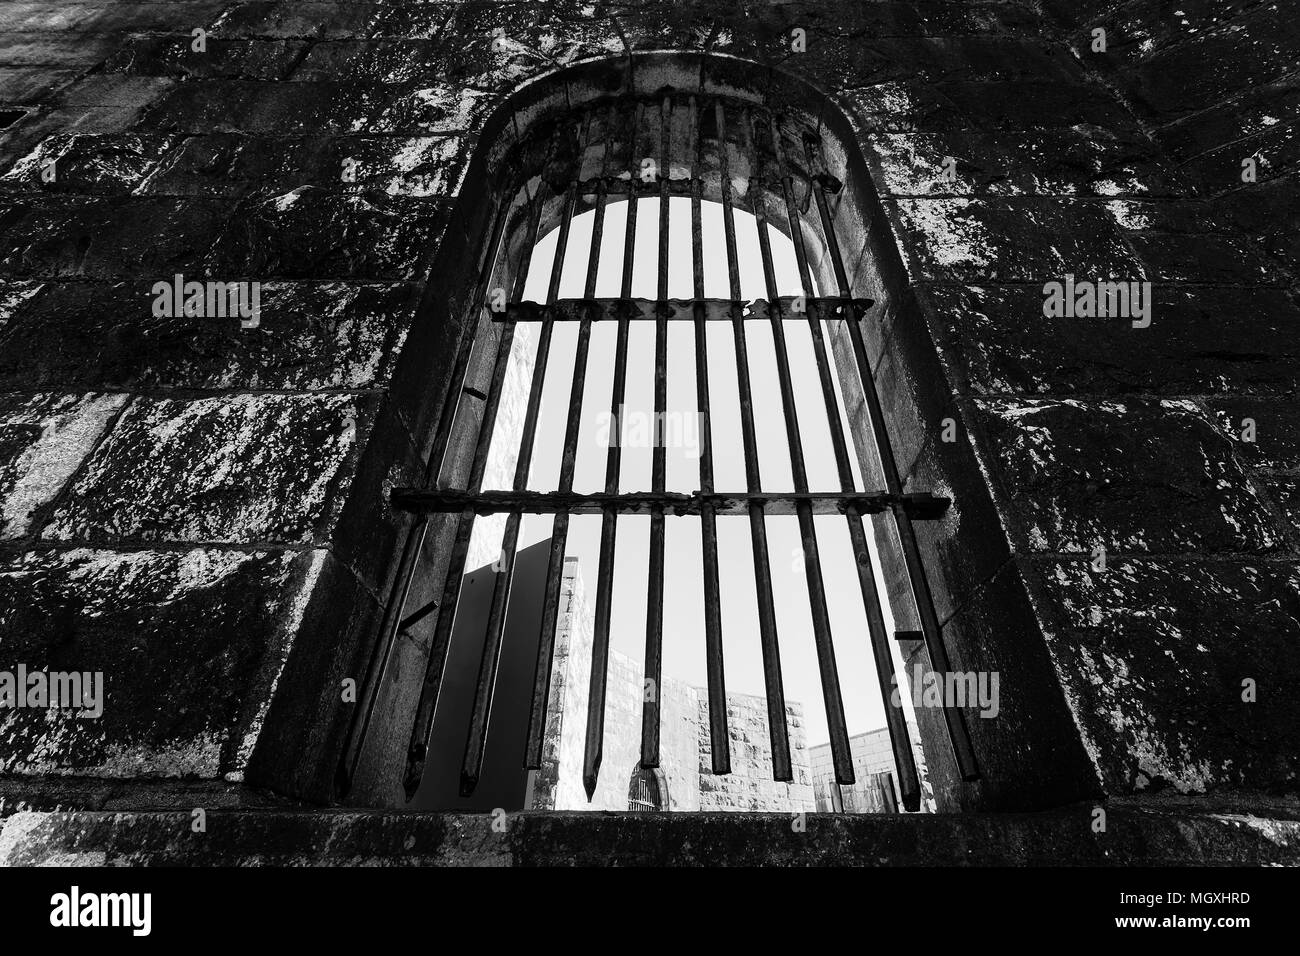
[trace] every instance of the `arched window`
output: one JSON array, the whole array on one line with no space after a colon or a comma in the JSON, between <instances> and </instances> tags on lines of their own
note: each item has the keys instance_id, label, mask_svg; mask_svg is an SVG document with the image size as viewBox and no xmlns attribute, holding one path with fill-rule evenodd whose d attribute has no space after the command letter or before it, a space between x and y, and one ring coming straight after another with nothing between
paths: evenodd
<instances>
[{"instance_id":1,"label":"arched window","mask_svg":"<svg viewBox=\"0 0 1300 956\"><path fill-rule=\"evenodd\" d=\"M632 772L629 784L627 809L635 812L660 811L668 809L668 792L663 772L656 768L643 768L638 766Z\"/></svg>"},{"instance_id":2,"label":"arched window","mask_svg":"<svg viewBox=\"0 0 1300 956\"><path fill-rule=\"evenodd\" d=\"M596 787L602 759L616 588L645 595L639 634L647 693L642 711L639 767L648 772L660 764L664 648L682 607L695 607L705 664L712 771L730 770L725 654L740 641L759 652L773 779L793 780L783 655L796 635L805 634L815 649L815 680L839 784L855 780L839 661L848 640L857 642L874 671L875 691L856 683L849 705L872 696L890 732L903 805L914 810L921 798L905 710L893 691L897 662L877 564L893 562L910 582L909 606L896 609L925 641L934 671L949 670L911 524L942 512L943 499L902 489L869 365L862 324L873 303L854 294L854 270L840 243L853 227L838 219L844 182L843 146L825 134L819 103L710 81L694 59L656 61L662 88L604 91L590 77L526 95L489 158L497 191L474 317L451 374L461 385L437 435L428 487L395 495L394 504L442 520L449 559L440 597L413 611L404 604L419 559L425 518L402 558L379 652L414 621L436 614L429 664L416 716L406 781L409 794L420 781L464 573L490 562L496 575L462 765L462 792L473 791L483 759L514 569L528 516L543 516L550 554L525 764L539 768L565 555L583 557L596 589L583 777L589 796ZM672 528L687 526L700 571L694 595L665 590L679 563ZM971 780L977 773L961 713L946 707L946 724L960 771ZM677 407L696 417L697 457L691 462L668 442ZM643 561L625 559L619 531L638 519L648 523ZM724 587L744 564L750 613L729 614ZM886 515L896 549L878 558L865 522ZM799 588L773 587L788 565L798 567ZM638 443L626 440L632 415L646 423ZM603 443L584 442L594 419L604 423ZM777 539L795 542L791 560L772 548ZM581 543L576 528L589 515L595 524ZM848 597L862 625L844 624Z\"/></svg>"}]
</instances>

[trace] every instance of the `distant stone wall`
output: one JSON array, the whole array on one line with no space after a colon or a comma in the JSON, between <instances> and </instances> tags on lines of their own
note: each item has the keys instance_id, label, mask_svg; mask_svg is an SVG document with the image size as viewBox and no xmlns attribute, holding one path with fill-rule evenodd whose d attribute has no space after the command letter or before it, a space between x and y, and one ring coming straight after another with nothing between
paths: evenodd
<instances>
[{"instance_id":1,"label":"distant stone wall","mask_svg":"<svg viewBox=\"0 0 1300 956\"><path fill-rule=\"evenodd\" d=\"M787 702L786 709L794 781L788 783L773 781L771 748L765 700L761 696L729 694L727 700L728 727L732 773L714 776L711 772L711 748L707 697L701 693L699 699L698 722L700 766L700 809L783 812L808 812L816 810L804 723L802 703Z\"/></svg>"},{"instance_id":2,"label":"distant stone wall","mask_svg":"<svg viewBox=\"0 0 1300 956\"><path fill-rule=\"evenodd\" d=\"M627 810L629 783L639 763L644 682L642 662L611 651L608 672L602 763L595 793L589 802L582 781L591 660L592 614L577 560L565 564L553 665L543 766L534 779L532 808L555 810ZM707 692L666 676L660 689L661 719L660 768L667 788L667 810L810 811L815 809L801 703L787 703L794 781L790 783L773 782L765 700L758 696L730 694L727 701L732 773L720 776L712 775Z\"/></svg>"},{"instance_id":3,"label":"distant stone wall","mask_svg":"<svg viewBox=\"0 0 1300 956\"><path fill-rule=\"evenodd\" d=\"M901 792L888 729L882 728L850 737L850 750L855 776L855 784L839 786L839 809L845 812L882 812L885 808L876 792L878 784L877 775L887 774L894 797L894 806L901 807ZM831 812L837 809L832 789L836 786L832 752L829 742L810 748L813 782L818 812ZM924 757L916 730L912 727L913 752L922 788L922 810L934 811L935 806Z\"/></svg>"}]
</instances>

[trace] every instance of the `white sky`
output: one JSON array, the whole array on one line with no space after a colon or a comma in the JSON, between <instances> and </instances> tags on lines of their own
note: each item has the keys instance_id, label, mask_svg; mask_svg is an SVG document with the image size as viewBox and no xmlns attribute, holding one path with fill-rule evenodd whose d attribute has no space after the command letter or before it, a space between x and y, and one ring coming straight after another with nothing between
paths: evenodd
<instances>
[{"instance_id":1,"label":"white sky","mask_svg":"<svg viewBox=\"0 0 1300 956\"><path fill-rule=\"evenodd\" d=\"M849 734L861 733L885 725L855 564L843 516L817 516L815 520ZM770 516L766 519L786 698L803 704L809 746L827 741L828 736L796 516ZM666 521L663 674L703 688L706 684L700 519L669 516ZM748 517L722 515L717 519L726 686L729 693L765 694ZM716 491L743 492L746 488L732 324L714 321L707 330ZM762 488L771 491L793 491L782 405L769 321L746 323ZM811 491L840 491L809 327L803 319L784 323L809 485ZM641 661L644 655L650 517L619 515L611 635L612 649ZM578 328L576 321L555 324L528 488L546 492L557 487ZM573 490L584 493L604 491L607 447L599 435L599 417L610 411L617 322L593 323ZM691 322L669 322L667 410L682 416L696 414L694 330ZM653 413L654 322L631 322L625 409ZM659 199L639 199L632 285L633 297L656 299ZM670 199L669 297L689 299L693 294L689 198ZM706 298L729 298L721 205L702 203L704 286ZM627 201L607 203L596 297L619 297ZM573 218L558 297L582 298L594 216L589 211ZM738 209L735 214L742 299L766 298L755 218ZM577 557L594 607L601 520L598 514L572 518L566 554ZM558 238L554 229L537 244L523 295L524 300L544 301ZM652 448L623 446L620 491L651 491ZM802 293L792 242L769 226L779 295ZM698 459L691 449L670 446L667 453L667 490L685 492L698 490ZM550 537L551 516L525 516L519 549ZM531 367L536 337L511 357ZM851 435L845 426L857 489L862 487Z\"/></svg>"}]
</instances>

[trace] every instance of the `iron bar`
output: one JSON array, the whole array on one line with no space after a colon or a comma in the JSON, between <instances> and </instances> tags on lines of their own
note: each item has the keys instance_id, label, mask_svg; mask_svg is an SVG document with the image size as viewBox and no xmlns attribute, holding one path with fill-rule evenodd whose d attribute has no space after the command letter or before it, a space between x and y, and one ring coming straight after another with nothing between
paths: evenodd
<instances>
[{"instance_id":1,"label":"iron bar","mask_svg":"<svg viewBox=\"0 0 1300 956\"><path fill-rule=\"evenodd\" d=\"M602 758L612 602L617 525L617 512L608 508L603 511L600 547L583 774L584 788L590 801L595 792ZM637 203L633 184L636 179L635 147L630 146L628 161L629 187L622 267L621 298L630 298L633 273ZM611 398L611 416L614 422L621 422L620 407L625 400L629 322L625 315L619 322L616 343L614 377ZM614 440L609 447L606 464L605 489L607 494L617 494L621 464L621 440ZM643 111L638 104L631 110L632 126L627 142L636 144Z\"/></svg>"},{"instance_id":2,"label":"iron bar","mask_svg":"<svg viewBox=\"0 0 1300 956\"><path fill-rule=\"evenodd\" d=\"M651 514L657 506L674 515L697 515L707 508L720 515L745 515L756 505L773 515L795 515L798 508L806 504L813 514L845 514L850 508L859 513L881 513L898 503L920 521L940 518L950 502L947 498L921 493L897 495L886 492L817 493L777 492L716 492L706 493L650 492L576 493L571 491L543 492L432 490L399 487L391 493L390 500L394 508L417 513L457 513L467 508L482 515L518 510L526 514L599 514L610 511L622 514Z\"/></svg>"},{"instance_id":3,"label":"iron bar","mask_svg":"<svg viewBox=\"0 0 1300 956\"><path fill-rule=\"evenodd\" d=\"M763 503L750 500L749 511L759 620L774 781L793 780L774 600ZM761 487L744 317L740 306L740 288L731 179L729 165L725 107L720 100L715 105L718 129L724 233L726 243L738 385L748 491L754 495Z\"/></svg>"},{"instance_id":4,"label":"iron bar","mask_svg":"<svg viewBox=\"0 0 1300 956\"><path fill-rule=\"evenodd\" d=\"M805 499L796 504L812 625L836 779L838 784L851 785L855 779L851 750L834 646L814 520L809 503ZM797 493L806 494L809 489L800 428L784 328L784 318L779 309L772 309L770 318L793 481ZM769 301L777 301L779 296L776 282L765 208L766 196L751 187L750 192L757 225L765 285ZM755 147L751 152L762 164L762 150ZM746 112L746 130L750 129L751 114Z\"/></svg>"},{"instance_id":5,"label":"iron bar","mask_svg":"<svg viewBox=\"0 0 1300 956\"><path fill-rule=\"evenodd\" d=\"M647 769L659 767L661 722L660 695L662 682L665 554L665 515L661 505L653 504L651 508L647 584L647 610L642 703L641 767ZM666 410L667 368L667 321L661 314L655 326L654 405L654 439L652 445L652 489L657 494L663 494L666 486L666 450L662 424ZM668 298L669 222L669 196L667 188L670 166L671 100L666 96L660 106L660 153L658 167L660 186L657 263L657 299L662 301Z\"/></svg>"},{"instance_id":6,"label":"iron bar","mask_svg":"<svg viewBox=\"0 0 1300 956\"><path fill-rule=\"evenodd\" d=\"M717 775L730 773L730 752L725 679L716 513L710 502L704 500L700 509L705 625L706 664L710 727L711 769ZM692 96L690 103L692 134L696 147L691 179L692 252L693 306L697 406L701 423L699 469L699 487L702 497L714 492L714 477L706 315L704 296L702 201L703 140L698 100Z\"/></svg>"},{"instance_id":7,"label":"iron bar","mask_svg":"<svg viewBox=\"0 0 1300 956\"><path fill-rule=\"evenodd\" d=\"M910 735L902 706L893 693L897 679L880 596L860 511L852 505L845 512L868 628L878 687L884 707L904 807L911 812L919 809L921 792ZM809 310L807 297L804 302L840 486L844 494L852 494L855 489L846 436L841 419L830 362L825 342L822 318L816 306ZM780 129L774 116L768 113L774 157L778 168L788 225L804 296L812 297L813 282L802 232L801 219L795 201L791 174L785 162Z\"/></svg>"},{"instance_id":8,"label":"iron bar","mask_svg":"<svg viewBox=\"0 0 1300 956\"><path fill-rule=\"evenodd\" d=\"M932 669L940 675L949 674L951 668L919 549L908 512L897 503L891 508ZM877 453L888 492L900 495L902 486L860 326L856 318L841 316L848 330ZM957 767L963 779L969 781L979 779L979 773L964 716L958 708L944 704L943 714ZM841 296L847 297L849 284L826 194L829 184L823 175L813 192L822 222L824 235Z\"/></svg>"},{"instance_id":9,"label":"iron bar","mask_svg":"<svg viewBox=\"0 0 1300 956\"><path fill-rule=\"evenodd\" d=\"M768 319L775 311L787 315L793 311L798 296L784 296L771 303L761 298L751 302L735 299L678 299L658 300L639 298L586 298L562 299L548 305L528 302L509 304L503 312L493 314L493 321L499 323L553 321L557 322L614 321L625 318L635 322L658 322L661 317L670 322L695 322L698 311L702 310L704 321L732 323L737 308L745 318L756 320ZM818 309L827 314L839 308L849 308L858 316L864 315L874 302L870 299L807 296L803 297L809 310Z\"/></svg>"},{"instance_id":10,"label":"iron bar","mask_svg":"<svg viewBox=\"0 0 1300 956\"><path fill-rule=\"evenodd\" d=\"M539 770L542 764L551 672L569 527L569 511L557 511L552 528L545 589L524 763L527 770ZM575 350L575 359L561 460L558 488L561 495L572 491L592 324L589 305L583 307ZM606 180L601 178L594 203L592 236L589 248L584 293L588 301L594 299L606 207ZM607 112L602 170L608 170L614 143L615 108L611 106ZM548 308L548 314L554 315L555 310Z\"/></svg>"},{"instance_id":11,"label":"iron bar","mask_svg":"<svg viewBox=\"0 0 1300 956\"><path fill-rule=\"evenodd\" d=\"M462 796L470 796L476 788L481 771L507 619L509 599L512 587L522 512L513 509L508 515L496 572L462 768L460 790ZM525 491L531 463L551 346L553 323L547 321L541 325L512 487L517 492ZM547 301L553 303L558 293L577 196L569 192L563 199L561 220L548 286ZM580 137L585 140L585 125Z\"/></svg>"}]
</instances>

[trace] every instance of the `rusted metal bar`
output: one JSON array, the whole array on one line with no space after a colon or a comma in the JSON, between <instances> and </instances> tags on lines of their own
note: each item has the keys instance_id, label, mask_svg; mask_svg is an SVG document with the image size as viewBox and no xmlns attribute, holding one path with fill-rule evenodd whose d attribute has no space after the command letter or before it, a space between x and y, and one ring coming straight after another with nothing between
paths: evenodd
<instances>
[{"instance_id":1,"label":"rusted metal bar","mask_svg":"<svg viewBox=\"0 0 1300 956\"><path fill-rule=\"evenodd\" d=\"M891 508L932 669L942 675L951 672L951 665L944 643L910 516L900 504L893 504ZM902 486L859 323L855 317L842 317L848 330L873 436L888 493L899 494ZM965 781L979 780L979 773L964 716L958 708L945 705L942 712L958 769ZM824 235L841 297L849 297L848 281L827 197L830 180L823 174L813 192L822 222ZM809 144L809 169L814 168Z\"/></svg>"},{"instance_id":2,"label":"rusted metal bar","mask_svg":"<svg viewBox=\"0 0 1300 956\"><path fill-rule=\"evenodd\" d=\"M663 651L665 548L665 517L662 505L651 506L651 515L647 583L647 608L642 716L641 765L645 769L659 767L661 720L660 705ZM667 185L670 168L670 136L672 117L672 100L666 96L660 106L660 152L658 170L661 188L659 206L657 268L659 301L668 298L668 283L670 211ZM655 493L664 494L666 482L666 450L662 424L666 410L667 368L667 321L661 316L657 319L654 377L654 437L652 451L652 488Z\"/></svg>"},{"instance_id":3,"label":"rusted metal bar","mask_svg":"<svg viewBox=\"0 0 1300 956\"><path fill-rule=\"evenodd\" d=\"M617 526L617 511L607 509L603 511L599 561L583 774L584 788L590 801L595 792L602 758L604 726ZM611 430L612 441L607 455L605 489L607 494L616 494L619 485L621 461L621 443L616 434L622 423L621 407L625 400L629 322L625 316L619 322L616 342L614 378L611 397L611 416L616 424ZM634 189L629 185L621 289L622 298L631 298L637 205ZM639 105L631 109L632 125L628 142L636 144L642 113ZM629 184L636 179L635 149L629 149Z\"/></svg>"},{"instance_id":4,"label":"rusted metal bar","mask_svg":"<svg viewBox=\"0 0 1300 956\"><path fill-rule=\"evenodd\" d=\"M903 708L893 692L896 686L896 674L880 596L860 513L856 507L849 507L846 517L872 649L878 688L884 708L904 807L912 812L919 809L921 792L910 735ZM816 305L808 309L808 298L812 297L813 283L801 226L801 218L795 202L792 177L786 164L780 129L775 116L768 113L774 157L778 168L789 231L805 298L804 302L840 486L845 495L854 494L855 488L848 447L836 395L833 375L824 336L822 317Z\"/></svg>"},{"instance_id":5,"label":"rusted metal bar","mask_svg":"<svg viewBox=\"0 0 1300 956\"><path fill-rule=\"evenodd\" d=\"M848 785L855 781L850 744L834 647L814 521L809 503L805 500L797 503L796 507L809 599L809 605L836 778L839 784ZM794 485L796 493L807 494L809 488L782 313L775 309L770 312L775 356ZM779 297L775 276L766 212L766 196L751 185L750 192L758 231L760 252L768 300L775 302ZM763 161L762 151L756 144L752 154L760 165ZM751 114L746 111L746 130L750 129Z\"/></svg>"},{"instance_id":6,"label":"rusted metal bar","mask_svg":"<svg viewBox=\"0 0 1300 956\"><path fill-rule=\"evenodd\" d=\"M503 536L476 685L460 781L461 796L470 796L476 788L481 771L507 619L522 516L522 512L513 509L509 514ZM531 463L551 346L553 323L543 322L540 331L513 482L515 492L525 492ZM557 297L577 196L571 192L564 197L562 215L547 293L548 303Z\"/></svg>"},{"instance_id":7,"label":"rusted metal bar","mask_svg":"<svg viewBox=\"0 0 1300 956\"><path fill-rule=\"evenodd\" d=\"M466 506L460 515L439 611L409 745L404 780L404 789L408 800L414 796L420 785L452 635L474 522L474 509ZM514 337L514 324L502 325L491 381L482 412L477 443L466 490L476 494L481 490L502 390ZM513 283L515 298L522 291L531 262L532 252L540 224L542 201L540 189L530 200L531 208L520 266Z\"/></svg>"},{"instance_id":8,"label":"rusted metal bar","mask_svg":"<svg viewBox=\"0 0 1300 956\"><path fill-rule=\"evenodd\" d=\"M559 510L553 522L548 561L547 573L524 764L526 769L539 770L542 764L551 672L569 527L569 511ZM591 333L591 307L589 303L582 306L568 410L558 486L559 494L571 493L574 473ZM585 279L585 297L593 301L597 279L606 207L606 184L603 178L597 191L593 214L593 225ZM602 169L608 169L613 148L616 111L611 105L607 111ZM548 314L555 315L555 309L548 309Z\"/></svg>"},{"instance_id":9,"label":"rusted metal bar","mask_svg":"<svg viewBox=\"0 0 1300 956\"><path fill-rule=\"evenodd\" d=\"M710 727L711 770L715 775L728 774L731 770L725 677L716 514L712 505L705 500L700 507L706 662ZM702 497L714 492L714 477L707 341L704 300L702 201L703 140L698 100L691 96L690 103L693 139L696 145L691 181L693 306L697 407L701 423L699 469L699 486Z\"/></svg>"},{"instance_id":10,"label":"rusted metal bar","mask_svg":"<svg viewBox=\"0 0 1300 956\"><path fill-rule=\"evenodd\" d=\"M757 603L759 619L774 780L789 781L793 779L774 599L763 503L751 500L749 508ZM718 128L724 232L727 254L738 384L748 491L753 495L761 489L752 395L743 313L740 304L740 288L731 179L729 167L725 105L717 100L715 107Z\"/></svg>"}]
</instances>

